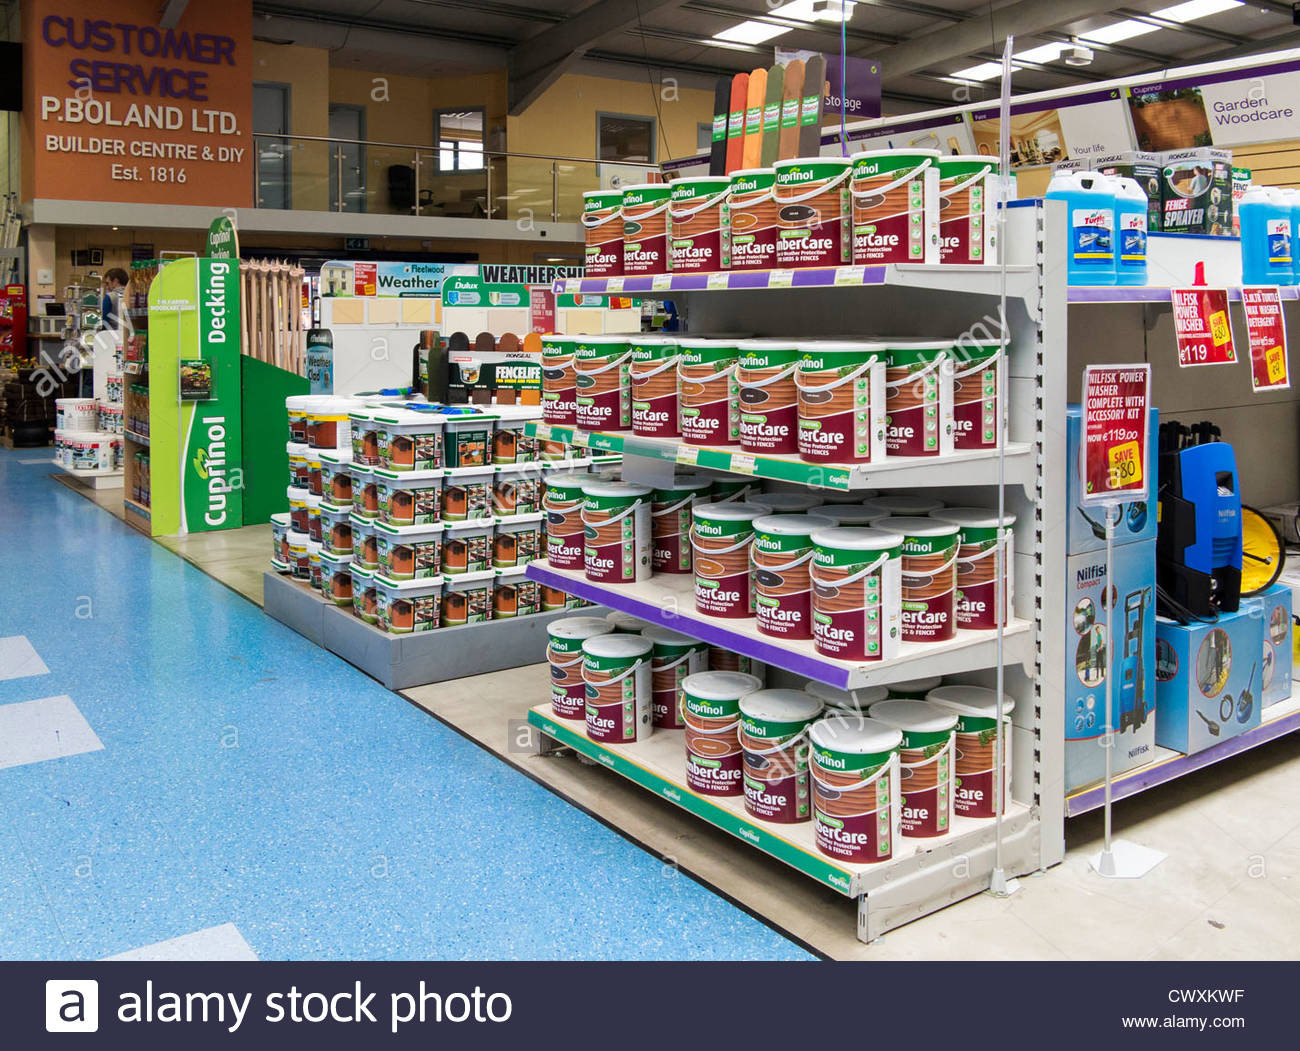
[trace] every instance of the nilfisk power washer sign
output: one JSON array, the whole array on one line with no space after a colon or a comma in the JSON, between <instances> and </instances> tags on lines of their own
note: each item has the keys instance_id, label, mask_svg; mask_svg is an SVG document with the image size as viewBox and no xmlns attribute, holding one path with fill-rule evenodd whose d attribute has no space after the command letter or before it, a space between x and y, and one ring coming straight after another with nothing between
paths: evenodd
<instances>
[{"instance_id":1,"label":"nilfisk power washer sign","mask_svg":"<svg viewBox=\"0 0 1300 1051\"><path fill-rule=\"evenodd\" d=\"M1081 502L1087 506L1145 499L1148 494L1149 474L1147 413L1150 403L1150 366L1146 364L1112 366L1089 366L1085 368L1083 387L1083 439L1080 444Z\"/></svg>"},{"instance_id":2,"label":"nilfisk power washer sign","mask_svg":"<svg viewBox=\"0 0 1300 1051\"><path fill-rule=\"evenodd\" d=\"M1199 287L1171 289L1173 317L1178 349L1180 367L1220 364L1233 364L1237 361L1229 314L1227 290Z\"/></svg>"}]
</instances>

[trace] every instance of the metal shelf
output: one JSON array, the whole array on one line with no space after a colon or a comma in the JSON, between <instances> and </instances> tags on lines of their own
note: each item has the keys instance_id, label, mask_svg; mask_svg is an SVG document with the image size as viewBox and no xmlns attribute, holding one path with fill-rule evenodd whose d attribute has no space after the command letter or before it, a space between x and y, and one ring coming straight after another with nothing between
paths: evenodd
<instances>
[{"instance_id":1,"label":"metal shelf","mask_svg":"<svg viewBox=\"0 0 1300 1051\"><path fill-rule=\"evenodd\" d=\"M959 631L951 642L902 643L899 656L887 662L856 663L829 658L817 653L811 640L782 640L759 634L754 618L716 618L695 612L693 574L658 574L643 582L608 586L587 581L583 572L554 570L541 560L528 564L528 577L581 598L609 607L819 682L846 689L883 684L934 675L948 675L996 667L997 659L997 631ZM1004 634L1004 659L1007 664L1020 664L1031 674L1034 657L1033 624L1026 620L1012 619Z\"/></svg>"},{"instance_id":2,"label":"metal shelf","mask_svg":"<svg viewBox=\"0 0 1300 1051\"><path fill-rule=\"evenodd\" d=\"M688 788L685 781L685 750L682 731L658 730L644 741L621 745L607 745L590 740L582 723L554 718L548 703L531 708L527 720L545 736L589 758L844 895L855 898L951 866L955 860L992 844L994 821L955 817L949 834L931 839L897 838L895 856L888 861L868 864L852 864L828 858L816 849L813 823L773 824L751 817L744 808L743 796L719 797L701 795ZM1011 801L1003 820L1004 837L1015 838L1029 827L1029 808Z\"/></svg>"},{"instance_id":3,"label":"metal shelf","mask_svg":"<svg viewBox=\"0 0 1300 1051\"><path fill-rule=\"evenodd\" d=\"M126 510L138 515L147 519L151 519L151 510L148 506L129 498L124 498L124 506Z\"/></svg>"},{"instance_id":4,"label":"metal shelf","mask_svg":"<svg viewBox=\"0 0 1300 1051\"><path fill-rule=\"evenodd\" d=\"M123 434L124 438L136 444L146 447L150 446L150 437L142 435L128 429L124 429Z\"/></svg>"},{"instance_id":5,"label":"metal shelf","mask_svg":"<svg viewBox=\"0 0 1300 1051\"><path fill-rule=\"evenodd\" d=\"M122 488L124 484L124 472L122 468L107 469L92 471L77 471L68 468L57 459L53 459L49 462L71 477L96 490L105 489Z\"/></svg>"},{"instance_id":6,"label":"metal shelf","mask_svg":"<svg viewBox=\"0 0 1300 1051\"><path fill-rule=\"evenodd\" d=\"M1300 694L1264 708L1261 725L1194 754L1186 755L1164 749L1157 749L1165 755L1148 765L1116 776L1112 782L1112 800L1117 801L1181 777L1230 757L1255 748L1300 729ZM1104 806L1104 784L1098 784L1073 793L1066 799L1066 817L1077 816Z\"/></svg>"},{"instance_id":7,"label":"metal shelf","mask_svg":"<svg viewBox=\"0 0 1300 1051\"><path fill-rule=\"evenodd\" d=\"M775 291L817 288L858 288L890 285L909 288L932 289L939 292L999 296L1001 291L1001 270L998 266L958 265L893 264L884 266L845 266L825 268L724 271L711 273L649 275L620 277L559 279L554 284L555 293L616 295L623 294L648 294L679 295L685 293L725 291ZM1007 267L1007 296L1029 299L1037 296L1037 271L1032 265L1016 265Z\"/></svg>"},{"instance_id":8,"label":"metal shelf","mask_svg":"<svg viewBox=\"0 0 1300 1051\"><path fill-rule=\"evenodd\" d=\"M795 457L766 456L743 453L738 446L703 447L686 444L677 439L645 438L622 432L586 432L576 428L530 422L525 426L529 435L589 449L659 459L683 465L843 491L872 488L909 488L998 484L998 451L961 451L942 458L894 457L875 463L854 466L809 464ZM1033 447L1026 443L1007 443L1005 473L1007 485L1020 485L1030 494L1036 480L1036 463Z\"/></svg>"}]
</instances>

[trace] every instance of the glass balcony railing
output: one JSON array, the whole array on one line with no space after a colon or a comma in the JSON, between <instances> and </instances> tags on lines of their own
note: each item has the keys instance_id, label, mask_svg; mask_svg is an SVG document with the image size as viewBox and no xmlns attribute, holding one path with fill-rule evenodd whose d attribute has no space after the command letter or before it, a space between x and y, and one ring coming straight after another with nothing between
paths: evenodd
<instances>
[{"instance_id":1,"label":"glass balcony railing","mask_svg":"<svg viewBox=\"0 0 1300 1051\"><path fill-rule=\"evenodd\" d=\"M255 206L260 208L487 219L519 223L576 222L581 218L583 191L645 180L658 165L485 151L439 150L430 146L304 136L254 134Z\"/></svg>"}]
</instances>

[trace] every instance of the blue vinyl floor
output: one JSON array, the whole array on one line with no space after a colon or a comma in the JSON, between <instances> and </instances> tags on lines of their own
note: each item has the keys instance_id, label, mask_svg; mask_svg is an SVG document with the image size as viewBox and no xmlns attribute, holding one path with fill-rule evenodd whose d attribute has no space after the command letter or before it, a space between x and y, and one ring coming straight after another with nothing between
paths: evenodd
<instances>
[{"instance_id":1,"label":"blue vinyl floor","mask_svg":"<svg viewBox=\"0 0 1300 1051\"><path fill-rule=\"evenodd\" d=\"M802 949L683 875L666 875L660 862L336 658L269 618L261 610L49 477L48 450L0 450L0 736L0 849L0 959L97 959L231 925L260 959L807 959Z\"/></svg>"}]
</instances>

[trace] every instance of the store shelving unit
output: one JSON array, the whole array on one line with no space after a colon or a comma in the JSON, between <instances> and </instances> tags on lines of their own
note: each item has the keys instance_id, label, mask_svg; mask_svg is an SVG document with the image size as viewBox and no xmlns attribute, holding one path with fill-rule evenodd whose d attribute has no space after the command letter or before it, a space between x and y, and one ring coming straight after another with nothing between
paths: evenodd
<instances>
[{"instance_id":1,"label":"store shelving unit","mask_svg":"<svg viewBox=\"0 0 1300 1051\"><path fill-rule=\"evenodd\" d=\"M812 845L812 826L772 825L746 816L741 801L700 796L686 787L681 733L663 732L632 746L608 746L587 739L583 725L556 719L545 704L528 714L546 749L572 749L857 901L858 935L863 941L989 887L996 866L1008 877L1051 866L1064 855L1064 609L1048 595L1043 582L1046 565L1064 572L1065 359L1056 349L1063 343L1066 313L1064 208L1035 203L1009 209L1003 243L1010 251L1006 275L1008 354L1003 373L1009 437L1004 458L979 452L934 462L899 459L852 469L811 466L794 458L745 456L736 448L698 449L678 442L539 425L552 439L623 454L625 479L660 485L676 464L826 489L926 489L952 503L990 505L1001 477L1007 510L1015 515L1015 614L1001 637L1004 689L1017 700L1009 743L1013 761L1012 799L998 835L993 821L960 821L940 840L902 840L893 860L872 865L846 866L824 857ZM996 333L1003 274L992 267L887 266L615 279L574 279L556 283L557 292L633 293L674 299L691 332L737 332L815 337L886 331L912 336ZM766 662L783 685L811 679L839 686L886 683L935 673L991 685L999 658L997 632L962 633L950 644L904 646L898 659L868 665L821 658L809 643L781 644L756 633L753 621L706 617L695 612L692 576L662 575L632 586L590 584L578 573L554 571L540 561L527 570L534 579Z\"/></svg>"},{"instance_id":2,"label":"store shelving unit","mask_svg":"<svg viewBox=\"0 0 1300 1051\"><path fill-rule=\"evenodd\" d=\"M140 357L123 361L123 371L128 391L131 386L148 387L148 313L147 305L148 289L137 272L133 274L124 297L123 313L128 324L128 339L136 343L130 351ZM152 513L148 502L136 498L140 469L136 459L136 453L147 453L150 445L149 437L124 428L123 438L124 496L123 508L125 521L146 534L151 535ZM124 406L132 401L124 389Z\"/></svg>"}]
</instances>

